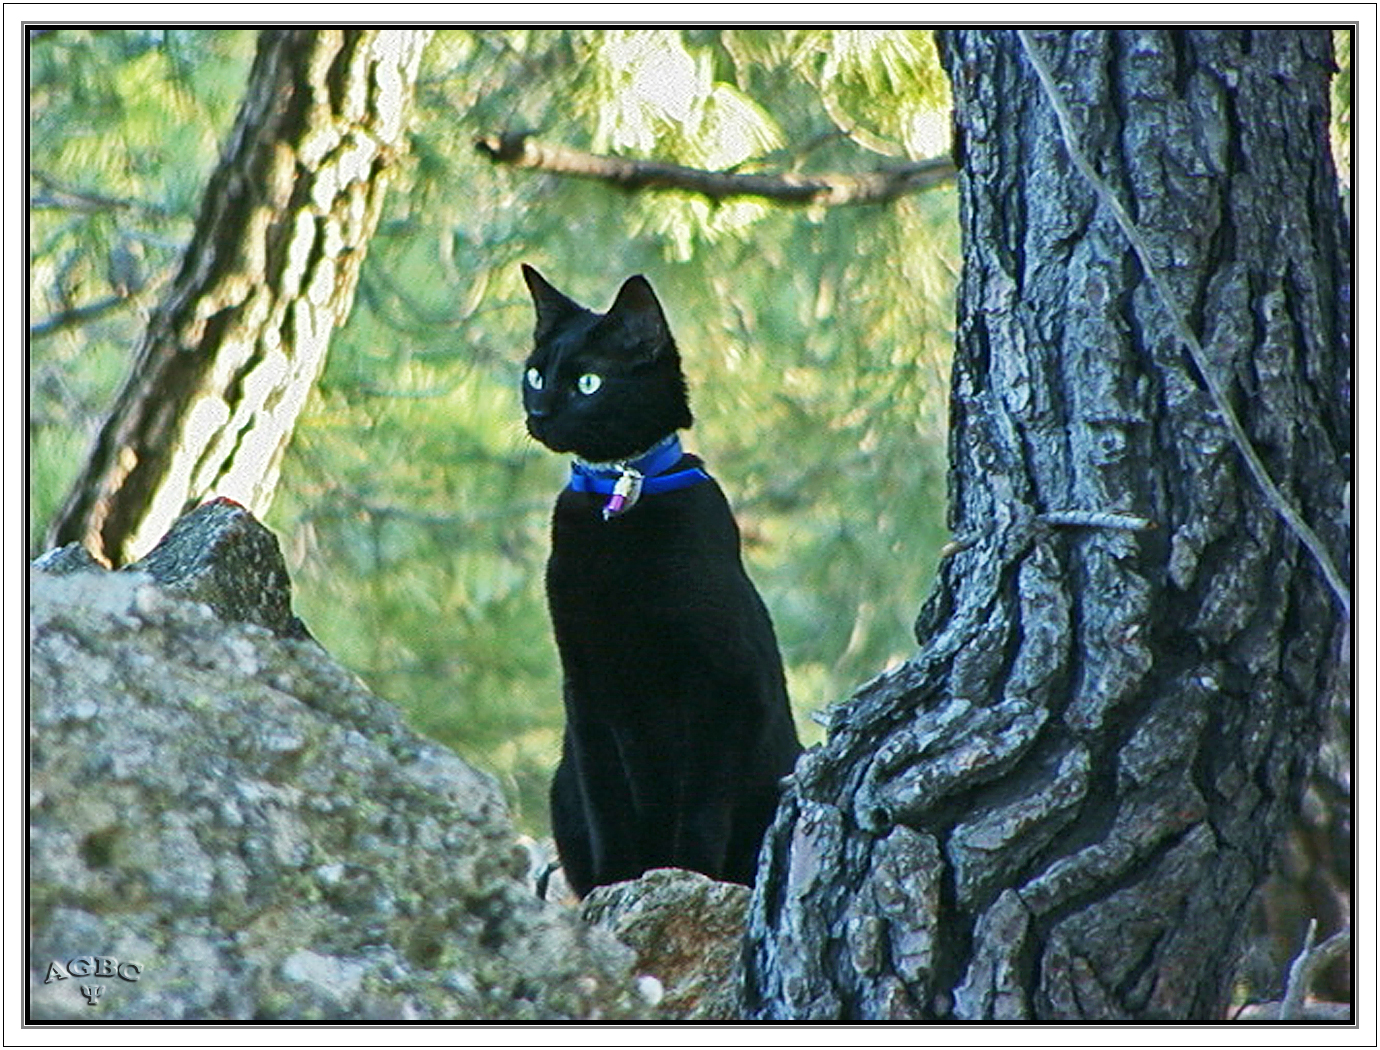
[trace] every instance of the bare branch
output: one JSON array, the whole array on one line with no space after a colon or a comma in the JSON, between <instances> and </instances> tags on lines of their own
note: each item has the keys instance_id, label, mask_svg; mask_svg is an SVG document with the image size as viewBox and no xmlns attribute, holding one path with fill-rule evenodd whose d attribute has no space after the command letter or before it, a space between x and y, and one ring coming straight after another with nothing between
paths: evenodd
<instances>
[{"instance_id":1,"label":"bare branch","mask_svg":"<svg viewBox=\"0 0 1380 1050\"><path fill-rule=\"evenodd\" d=\"M953 180L956 170L953 160L947 156L902 164L858 174L747 174L707 171L661 161L624 158L587 153L531 140L527 132L509 132L485 136L475 141L475 149L494 162L569 176L607 182L629 191L675 189L699 194L715 201L740 197L757 197L792 206L879 204Z\"/></svg>"},{"instance_id":2,"label":"bare branch","mask_svg":"<svg viewBox=\"0 0 1380 1050\"><path fill-rule=\"evenodd\" d=\"M166 268L151 278L121 283L116 294L77 306L69 306L29 326L29 337L31 341L36 341L67 329L84 325L119 310L123 306L144 307L151 298L169 279L172 270Z\"/></svg>"},{"instance_id":3,"label":"bare branch","mask_svg":"<svg viewBox=\"0 0 1380 1050\"><path fill-rule=\"evenodd\" d=\"M30 176L45 187L47 192L33 195L30 199L30 207L34 209L57 209L88 213L135 210L159 217L168 217L169 211L164 206L132 198L118 198L73 186L44 171L31 169Z\"/></svg>"},{"instance_id":4,"label":"bare branch","mask_svg":"<svg viewBox=\"0 0 1380 1050\"><path fill-rule=\"evenodd\" d=\"M1248 1004L1238 1011L1233 1019L1241 1021L1346 1021L1352 1018L1352 1003L1312 1000L1308 998L1313 980L1318 972L1344 956L1351 947L1351 930L1349 926L1335 933L1321 944L1316 944L1317 919L1310 919L1302 948L1288 968L1284 997L1280 1000Z\"/></svg>"},{"instance_id":5,"label":"bare branch","mask_svg":"<svg viewBox=\"0 0 1380 1050\"><path fill-rule=\"evenodd\" d=\"M1351 932L1349 927L1338 932L1320 945L1315 945L1317 919L1310 919L1302 950L1290 966L1284 1000L1280 1003L1278 1018L1282 1020L1303 1020L1303 1006L1314 976L1318 970L1341 957L1351 946Z\"/></svg>"},{"instance_id":6,"label":"bare branch","mask_svg":"<svg viewBox=\"0 0 1380 1050\"><path fill-rule=\"evenodd\" d=\"M41 339L62 330L87 323L116 310L127 302L127 296L113 295L88 304L72 307L61 311L31 326L29 330L29 339L34 340Z\"/></svg>"}]
</instances>

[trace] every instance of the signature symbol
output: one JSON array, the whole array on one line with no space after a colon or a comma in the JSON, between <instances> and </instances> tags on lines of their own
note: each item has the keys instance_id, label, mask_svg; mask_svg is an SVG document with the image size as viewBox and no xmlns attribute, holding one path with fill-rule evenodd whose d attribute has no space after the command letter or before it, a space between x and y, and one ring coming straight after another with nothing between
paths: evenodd
<instances>
[{"instance_id":1,"label":"signature symbol","mask_svg":"<svg viewBox=\"0 0 1380 1050\"><path fill-rule=\"evenodd\" d=\"M97 1001L104 991L105 987L101 985L82 985L79 990L87 999L89 1007L97 1005Z\"/></svg>"}]
</instances>

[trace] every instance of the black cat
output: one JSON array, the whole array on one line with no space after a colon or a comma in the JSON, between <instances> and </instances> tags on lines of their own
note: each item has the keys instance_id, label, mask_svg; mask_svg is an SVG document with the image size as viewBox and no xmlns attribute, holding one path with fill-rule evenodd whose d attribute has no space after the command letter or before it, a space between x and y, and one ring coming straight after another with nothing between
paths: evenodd
<instances>
[{"instance_id":1,"label":"black cat","mask_svg":"<svg viewBox=\"0 0 1380 1050\"><path fill-rule=\"evenodd\" d=\"M553 831L568 883L582 897L595 886L637 877L652 867L680 867L751 886L761 840L778 801L780 779L791 771L800 752L774 633L767 611L741 564L738 531L724 494L696 456L681 452L677 432L693 422L678 352L653 289L641 275L627 279L606 315L596 314L571 301L525 264L522 270L536 307L535 348L526 363L523 398L530 435L556 452L574 453L571 480L556 504L546 589L564 676L565 736L551 794Z\"/></svg>"}]
</instances>

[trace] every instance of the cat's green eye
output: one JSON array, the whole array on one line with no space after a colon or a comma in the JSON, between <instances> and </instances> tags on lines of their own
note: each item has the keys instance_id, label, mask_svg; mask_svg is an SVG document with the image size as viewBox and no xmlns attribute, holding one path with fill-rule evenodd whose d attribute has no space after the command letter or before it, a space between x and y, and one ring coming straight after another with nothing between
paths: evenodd
<instances>
[{"instance_id":1,"label":"cat's green eye","mask_svg":"<svg viewBox=\"0 0 1380 1050\"><path fill-rule=\"evenodd\" d=\"M577 384L577 388L581 394L590 395L596 392L602 384L602 380L599 375L592 373L585 373L579 377Z\"/></svg>"},{"instance_id":2,"label":"cat's green eye","mask_svg":"<svg viewBox=\"0 0 1380 1050\"><path fill-rule=\"evenodd\" d=\"M535 390L541 390L543 385L543 378L541 372L533 366L526 370L525 378L528 385Z\"/></svg>"}]
</instances>

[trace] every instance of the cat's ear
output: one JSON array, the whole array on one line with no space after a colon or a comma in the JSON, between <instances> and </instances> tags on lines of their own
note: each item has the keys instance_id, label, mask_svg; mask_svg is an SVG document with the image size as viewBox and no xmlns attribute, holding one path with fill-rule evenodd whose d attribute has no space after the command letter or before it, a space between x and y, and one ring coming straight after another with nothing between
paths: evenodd
<instances>
[{"instance_id":1,"label":"cat's ear","mask_svg":"<svg viewBox=\"0 0 1380 1050\"><path fill-rule=\"evenodd\" d=\"M535 268L523 262L521 269L526 284L532 296L536 312L535 340L539 343L562 321L577 313L584 312L584 308L554 288Z\"/></svg>"},{"instance_id":2,"label":"cat's ear","mask_svg":"<svg viewBox=\"0 0 1380 1050\"><path fill-rule=\"evenodd\" d=\"M659 302L649 282L640 274L627 279L619 290L614 302L600 323L607 330L618 335L626 345L642 348L648 357L654 357L672 343L670 330Z\"/></svg>"}]
</instances>

